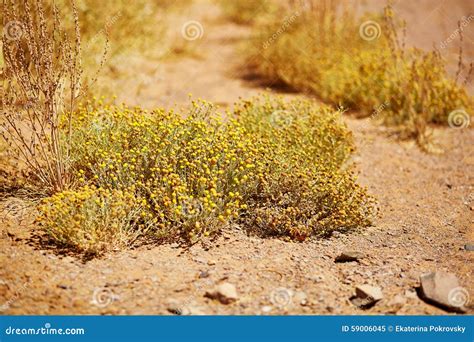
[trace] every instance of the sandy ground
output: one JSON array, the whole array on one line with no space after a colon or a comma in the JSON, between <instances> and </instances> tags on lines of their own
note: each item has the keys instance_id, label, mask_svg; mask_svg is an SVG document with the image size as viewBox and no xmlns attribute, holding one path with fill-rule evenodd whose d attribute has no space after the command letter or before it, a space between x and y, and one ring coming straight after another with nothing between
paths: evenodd
<instances>
[{"instance_id":1,"label":"sandy ground","mask_svg":"<svg viewBox=\"0 0 474 342\"><path fill-rule=\"evenodd\" d=\"M360 181L379 199L381 212L374 226L359 232L301 243L249 236L237 227L225 231L214 241L204 241L189 248L172 245L150 246L108 254L102 258L85 261L75 256L62 255L41 245L27 215L7 213L1 217L0 234L0 313L5 314L169 314L176 311L194 314L368 314L387 313L410 314L442 314L446 312L420 300L415 291L422 273L441 269L454 273L474 299L474 253L463 249L464 245L474 241L474 155L474 130L436 129L436 138L445 151L442 155L429 155L422 152L412 143L395 141L384 128L375 126L369 119L361 120L346 117L346 122L353 131L359 150L354 158L360 172ZM141 69L123 81L131 85L118 96L126 101L152 107L158 103L168 105L186 103L188 93L213 101L224 107L230 105L240 97L248 97L264 90L257 80L245 80L237 51L238 42L249 35L249 28L228 23L220 16L218 7L211 3L198 1L196 5L182 12L176 20L177 33L185 21L196 20L203 25L203 37L193 42L196 55L159 62L145 59L134 61ZM381 287L385 298L368 310L357 309L349 300L356 285L368 284ZM205 297L205 293L221 281L232 283L237 287L239 298L234 304L225 305ZM334 259L341 251L356 250L367 254L359 262L335 263ZM7 208L18 207L18 199L9 199L1 204ZM414 9L406 5L409 12Z\"/></svg>"}]
</instances>

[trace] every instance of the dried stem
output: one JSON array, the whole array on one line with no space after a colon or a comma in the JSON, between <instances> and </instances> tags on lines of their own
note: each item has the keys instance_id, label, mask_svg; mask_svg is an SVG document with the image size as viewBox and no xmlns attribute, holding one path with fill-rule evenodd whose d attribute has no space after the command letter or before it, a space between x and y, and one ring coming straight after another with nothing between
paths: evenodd
<instances>
[{"instance_id":1,"label":"dried stem","mask_svg":"<svg viewBox=\"0 0 474 342\"><path fill-rule=\"evenodd\" d=\"M72 177L69 165L69 156L73 115L82 87L81 39L79 27L79 20L75 1L71 0L75 32L73 43L63 27L60 14L58 9L54 4L51 13L45 11L42 0L25 0L20 4L12 0L4 0L2 5L4 34L2 38L4 66L2 68L2 114L1 121L4 128L2 135L8 143L11 151L17 153L31 170L33 175L52 192L63 190L71 183ZM62 128L67 127L67 133L63 134Z\"/></svg>"}]
</instances>

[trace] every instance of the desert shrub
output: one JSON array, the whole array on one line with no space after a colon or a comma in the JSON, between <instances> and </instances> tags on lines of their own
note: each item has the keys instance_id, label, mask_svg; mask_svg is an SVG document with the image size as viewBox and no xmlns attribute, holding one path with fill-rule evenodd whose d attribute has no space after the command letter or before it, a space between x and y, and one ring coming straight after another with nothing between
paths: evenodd
<instances>
[{"instance_id":1,"label":"desert shrub","mask_svg":"<svg viewBox=\"0 0 474 342\"><path fill-rule=\"evenodd\" d=\"M130 245L139 237L146 233L153 223L144 213L142 206L136 199L133 193L86 186L75 191L70 190L58 193L44 200L40 207L41 215L38 220L50 238L61 247L69 247L88 254L97 254L109 250L119 249Z\"/></svg>"},{"instance_id":2,"label":"desert shrub","mask_svg":"<svg viewBox=\"0 0 474 342\"><path fill-rule=\"evenodd\" d=\"M16 6L23 12L29 7L31 16L38 16L39 12L37 6L40 5L46 18L52 17L55 9L60 12L62 18L73 18L75 10L77 17L81 20L77 23L80 30L86 63L93 65L98 64L97 57L101 55L108 38L110 44L110 56L135 51L146 51L158 41L161 41L166 30L165 19L163 15L163 10L169 10L176 6L186 4L188 0L171 1L167 0L155 0L151 1L141 0L132 1L118 0L103 1L83 0L74 0L74 9L71 0L46 1L42 0L29 0L21 2L17 2ZM74 35L76 31L76 23L72 20L64 20L62 29L70 35ZM26 26L25 18L17 18L16 34L22 35L23 26ZM1 22L6 26L13 18L4 18L3 12L0 12ZM5 28L13 32L11 25ZM92 73L97 68L91 68Z\"/></svg>"},{"instance_id":3,"label":"desert shrub","mask_svg":"<svg viewBox=\"0 0 474 342\"><path fill-rule=\"evenodd\" d=\"M346 7L342 7L341 1L327 1L331 5L315 4L310 8L293 8L285 13L293 18L291 25L286 25L284 30L281 29L283 15L274 16L273 21L257 26L255 39L248 49L248 61L259 74L273 81L282 81L297 89L317 95L325 101L359 111L362 116L377 116L379 120L388 125L396 126L403 137L415 137L423 146L427 141L427 124L432 123L447 123L449 114L455 110L471 111L474 103L461 82L449 78L446 72L446 63L442 58L438 51L426 52L416 49L405 48L403 33L405 25L395 19L390 5L386 9L384 15L367 15L359 19Z\"/></svg>"},{"instance_id":4,"label":"desert shrub","mask_svg":"<svg viewBox=\"0 0 474 342\"><path fill-rule=\"evenodd\" d=\"M240 217L246 224L264 235L289 236L295 239L303 240L312 235L329 235L333 230L345 231L369 225L376 214L373 198L367 195L366 190L358 185L349 159L354 149L351 133L341 120L341 112L327 107L319 107L307 100L296 100L286 103L281 99L272 99L265 97L243 102L236 106L235 112L242 124L255 140L266 146L267 153L262 156L264 167L258 189L248 201L250 209Z\"/></svg>"},{"instance_id":5,"label":"desert shrub","mask_svg":"<svg viewBox=\"0 0 474 342\"><path fill-rule=\"evenodd\" d=\"M254 145L237 122L222 123L218 117L210 116L212 107L194 102L194 109L186 119L176 113L157 110L150 113L140 109L114 106L97 107L90 104L82 107L78 114L79 120L74 126L73 140L77 142L77 148L73 150L74 158L73 162L77 171L78 182L106 189L132 193L136 202L142 205L143 216L154 218L153 236L161 238L181 236L192 242L202 235L209 235L246 207L244 199L250 189L255 187L255 170L260 152Z\"/></svg>"},{"instance_id":6,"label":"desert shrub","mask_svg":"<svg viewBox=\"0 0 474 342\"><path fill-rule=\"evenodd\" d=\"M192 242L203 236L209 236L231 221L239 221L252 230L265 235L287 236L301 240L313 235L326 234L334 230L346 230L369 225L374 201L357 184L348 160L353 148L351 134L340 120L340 113L305 102L286 103L281 100L257 99L240 103L227 121L223 121L209 103L196 101L188 114L184 116L172 111L157 110L150 112L137 108L96 103L87 103L81 107L74 125L73 139L76 143L71 155L79 186L91 189L102 189L112 194L118 191L128 196L135 208L140 208L139 219L127 221L132 227L143 225L142 219L146 217L152 224L146 235L166 239L182 238ZM60 200L47 200L39 218L50 237L64 243L63 235L72 234L63 226L75 226L74 217L59 209L70 204ZM65 196L82 196L80 190ZM98 215L98 226L102 227L103 217ZM289 118L293 121L288 125L281 127ZM295 112L284 115L289 108ZM83 233L74 230L74 235Z\"/></svg>"}]
</instances>

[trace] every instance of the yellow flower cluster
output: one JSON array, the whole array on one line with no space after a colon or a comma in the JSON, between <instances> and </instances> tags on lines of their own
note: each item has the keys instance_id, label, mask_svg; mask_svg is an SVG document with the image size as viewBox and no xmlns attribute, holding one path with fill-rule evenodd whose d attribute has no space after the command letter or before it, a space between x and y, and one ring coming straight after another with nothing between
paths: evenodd
<instances>
[{"instance_id":1,"label":"yellow flower cluster","mask_svg":"<svg viewBox=\"0 0 474 342\"><path fill-rule=\"evenodd\" d=\"M352 171L353 167L349 162L349 158L354 149L351 133L341 121L341 113L326 107L318 107L308 100L296 100L286 103L281 98L273 99L266 97L246 101L236 106L235 112L243 126L263 144L270 147L271 152L262 156L265 166L263 179L255 196L249 199L250 210L241 216L247 226L262 235L288 236L301 241L312 235L329 235L333 230L345 231L370 225L376 213L374 198L367 195L366 190L359 186Z\"/></svg>"},{"instance_id":2,"label":"yellow flower cluster","mask_svg":"<svg viewBox=\"0 0 474 342\"><path fill-rule=\"evenodd\" d=\"M116 190L111 190L89 186L85 186L73 191L63 191L43 200L39 208L40 215L36 219L43 229L54 242L63 247L71 247L78 251L88 254L97 254L107 250L112 250L129 246L139 237L144 235L153 225L153 220L145 219L141 216L143 207L137 203L133 193Z\"/></svg>"},{"instance_id":3,"label":"yellow flower cluster","mask_svg":"<svg viewBox=\"0 0 474 342\"><path fill-rule=\"evenodd\" d=\"M122 237L134 232L133 239L140 235L171 239L181 237L189 241L212 234L231 220L239 220L251 230L265 225L266 233L289 236L301 240L311 235L324 234L336 229L345 230L369 224L370 220L361 210L360 202L369 198L356 184L348 166L342 171L353 149L351 134L340 120L340 113L325 107L320 108L307 101L294 101L287 103L280 99L260 97L236 105L235 113L229 113L225 123L215 111L213 105L204 101L193 101L186 116L173 111L155 110L151 112L138 108L90 103L81 106L73 130L73 166L80 186L78 190L59 193L44 201L39 219L44 228L55 241L82 250L103 250L114 234L118 234L122 242L127 240Z\"/></svg>"}]
</instances>

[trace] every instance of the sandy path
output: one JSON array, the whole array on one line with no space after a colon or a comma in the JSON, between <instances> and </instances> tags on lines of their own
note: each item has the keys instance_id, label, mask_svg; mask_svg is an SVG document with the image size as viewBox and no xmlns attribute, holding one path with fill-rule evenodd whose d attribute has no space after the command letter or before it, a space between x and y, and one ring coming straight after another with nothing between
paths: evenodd
<instances>
[{"instance_id":1,"label":"sandy path","mask_svg":"<svg viewBox=\"0 0 474 342\"><path fill-rule=\"evenodd\" d=\"M374 227L357 233L302 243L252 237L239 230L226 231L214 242L205 241L187 249L174 245L152 246L110 254L103 258L84 262L72 256L58 255L41 247L33 237L33 227L26 221L7 216L1 226L0 245L0 304L7 303L2 312L8 314L78 314L82 313L125 314L169 314L169 309L178 308L185 312L213 314L343 314L372 313L441 314L445 312L421 301L414 292L420 274L432 270L444 270L456 273L473 298L474 254L463 249L464 244L474 240L474 219L473 130L438 129L436 133L446 152L442 155L426 155L411 143L400 143L389 139L385 129L374 126L370 121L345 118L356 138L359 150L355 158L360 170L360 179L380 201L381 213ZM167 104L186 102L188 93L213 101L225 107L240 98L255 94L262 90L239 78L237 42L249 34L247 28L223 22L215 5L201 3L187 10L177 21L198 20L204 27L204 37L196 44L201 57L169 60L159 64L151 60L143 60L143 72L130 79L134 86L142 84L141 90L119 95L129 102L151 107L160 102ZM357 284L366 284L381 286L385 299L367 311L358 310L348 300ZM222 279L235 284L239 293L239 302L225 306L204 297L205 292ZM364 251L368 255L359 263L336 264L333 258L346 249ZM281 293L289 295L289 301L279 301ZM395 295L400 295L402 303L394 303ZM105 299L104 306L100 302L101 293Z\"/></svg>"},{"instance_id":2,"label":"sandy path","mask_svg":"<svg viewBox=\"0 0 474 342\"><path fill-rule=\"evenodd\" d=\"M224 107L231 105L241 97L247 98L257 94L262 90L239 78L243 71L236 47L240 41L249 36L250 28L233 24L225 21L220 15L219 7L206 1L200 1L183 11L179 17L173 18L169 28L169 34L174 37L176 45L182 49L181 57L177 57L171 49L160 54L166 57L159 60L139 60L140 69L123 82L131 83L131 88L138 90L132 93L128 87L118 96L127 102L146 107L167 106L189 104L189 93L195 98L205 99ZM190 24L190 30L188 35L182 33L183 28ZM199 22L200 27L191 22Z\"/></svg>"}]
</instances>

